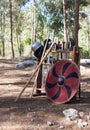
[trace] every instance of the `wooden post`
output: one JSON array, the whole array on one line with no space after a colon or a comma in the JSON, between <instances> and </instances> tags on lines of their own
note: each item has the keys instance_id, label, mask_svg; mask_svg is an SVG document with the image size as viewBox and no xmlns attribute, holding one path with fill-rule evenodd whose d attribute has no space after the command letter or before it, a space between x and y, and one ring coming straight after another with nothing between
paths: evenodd
<instances>
[{"instance_id":1,"label":"wooden post","mask_svg":"<svg viewBox=\"0 0 90 130\"><path fill-rule=\"evenodd\" d=\"M41 90L42 80L42 66L41 64L39 71L37 79L36 88L36 94L40 94L41 92L40 88ZM39 64L40 61L39 60L37 64Z\"/></svg>"},{"instance_id":2,"label":"wooden post","mask_svg":"<svg viewBox=\"0 0 90 130\"><path fill-rule=\"evenodd\" d=\"M73 57L72 61L76 63L80 69L80 51L79 47L74 46L73 49L73 55L72 59Z\"/></svg>"},{"instance_id":3,"label":"wooden post","mask_svg":"<svg viewBox=\"0 0 90 130\"><path fill-rule=\"evenodd\" d=\"M72 61L76 63L78 66L80 70L80 48L75 46L73 48L73 54ZM79 100L80 98L81 92L81 88L79 83L78 96ZM76 95L77 95L76 93L75 97L76 99Z\"/></svg>"}]
</instances>

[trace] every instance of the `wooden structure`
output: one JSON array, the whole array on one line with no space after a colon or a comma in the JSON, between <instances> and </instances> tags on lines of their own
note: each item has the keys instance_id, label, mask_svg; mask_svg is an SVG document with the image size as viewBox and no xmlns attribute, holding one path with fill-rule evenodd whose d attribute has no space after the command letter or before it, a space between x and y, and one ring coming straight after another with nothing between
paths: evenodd
<instances>
[{"instance_id":1,"label":"wooden structure","mask_svg":"<svg viewBox=\"0 0 90 130\"><path fill-rule=\"evenodd\" d=\"M36 88L36 95L42 95L42 89L41 87L42 83L41 85L42 81L42 68L43 62L50 52L55 53L57 56L57 60L59 60L59 54L58 56L59 52L61 54L70 54L71 52L72 57L72 61L74 61L78 66L79 68L80 55L80 51L79 47L75 47L74 46L73 51L65 50L60 50L62 49L57 50L53 50L52 48L54 45L54 43L52 43L49 49L45 52L45 49L44 52L44 56L43 54L40 60L38 60L37 66L35 70L31 76L29 80L26 84L24 88L22 90L19 95L16 99L15 102L19 100L22 94L27 87L31 81L32 79L35 75L36 73L35 83L37 84L34 84L31 96L32 98L34 90L35 86ZM79 90L79 99L80 97L80 88Z\"/></svg>"},{"instance_id":2,"label":"wooden structure","mask_svg":"<svg viewBox=\"0 0 90 130\"><path fill-rule=\"evenodd\" d=\"M64 50L58 49L60 50L53 50L52 48L51 52L57 55L57 60L61 60L62 56L62 54L66 54L67 55L71 54L72 60L72 61L76 63L79 68L80 68L80 48L75 46L74 46L72 51L68 50ZM41 89L42 83L41 85L42 81L42 75L43 77L42 73L42 69L43 63L40 68L40 69L37 80L36 87L36 94L34 95L39 95L37 94L42 95L43 94L42 91L42 87ZM75 98L76 96L77 95L78 98L80 98L80 86L79 84L79 89L77 93L77 94L76 93ZM61 58L60 56L61 54Z\"/></svg>"}]
</instances>

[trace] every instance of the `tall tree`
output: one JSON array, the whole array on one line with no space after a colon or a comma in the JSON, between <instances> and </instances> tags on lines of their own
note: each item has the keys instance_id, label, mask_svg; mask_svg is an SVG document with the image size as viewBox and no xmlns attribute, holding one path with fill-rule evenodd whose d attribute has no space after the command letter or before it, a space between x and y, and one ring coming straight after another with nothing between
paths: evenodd
<instances>
[{"instance_id":1,"label":"tall tree","mask_svg":"<svg viewBox=\"0 0 90 130\"><path fill-rule=\"evenodd\" d=\"M79 10L80 0L74 0L74 37L73 35L76 46L78 46L78 38L79 24Z\"/></svg>"},{"instance_id":2,"label":"tall tree","mask_svg":"<svg viewBox=\"0 0 90 130\"><path fill-rule=\"evenodd\" d=\"M10 23L10 39L11 47L12 55L13 59L15 56L14 52L13 39L13 30L12 26L13 28L12 21L12 2L13 1L9 0L9 11Z\"/></svg>"},{"instance_id":3,"label":"tall tree","mask_svg":"<svg viewBox=\"0 0 90 130\"><path fill-rule=\"evenodd\" d=\"M36 4L35 0L32 0L33 5L32 12L33 10L32 15L32 23L33 21L32 30L32 42L35 42L36 40Z\"/></svg>"},{"instance_id":4,"label":"tall tree","mask_svg":"<svg viewBox=\"0 0 90 130\"><path fill-rule=\"evenodd\" d=\"M5 56L5 31L6 17L6 2L4 1L0 1L0 7L1 5L0 10L0 30L1 34L0 32L0 37L2 44L2 56Z\"/></svg>"},{"instance_id":5,"label":"tall tree","mask_svg":"<svg viewBox=\"0 0 90 130\"><path fill-rule=\"evenodd\" d=\"M4 36L5 32L5 15L2 11L0 14L1 15L0 19L1 23L1 34L0 38L1 36L2 48L2 56L5 56L5 34Z\"/></svg>"},{"instance_id":6,"label":"tall tree","mask_svg":"<svg viewBox=\"0 0 90 130\"><path fill-rule=\"evenodd\" d=\"M67 22L66 9L66 0L63 0L63 9L64 21L64 37L65 45L65 49L69 48L68 47L68 40L67 27Z\"/></svg>"}]
</instances>

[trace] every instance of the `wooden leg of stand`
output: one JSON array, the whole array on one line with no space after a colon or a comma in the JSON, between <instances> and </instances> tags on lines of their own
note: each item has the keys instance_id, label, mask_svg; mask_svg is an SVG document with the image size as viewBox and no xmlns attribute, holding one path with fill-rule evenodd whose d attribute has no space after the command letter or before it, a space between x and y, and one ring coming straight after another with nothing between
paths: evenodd
<instances>
[{"instance_id":1,"label":"wooden leg of stand","mask_svg":"<svg viewBox=\"0 0 90 130\"><path fill-rule=\"evenodd\" d=\"M37 83L36 88L36 94L41 93L41 90L40 90L42 83L42 66L41 64L39 71L37 79L37 81L36 85Z\"/></svg>"},{"instance_id":2,"label":"wooden leg of stand","mask_svg":"<svg viewBox=\"0 0 90 130\"><path fill-rule=\"evenodd\" d=\"M78 66L80 70L80 52L79 47L76 47L76 45L73 49L73 57L72 61L76 63ZM81 90L80 85L79 83L78 93L78 97L80 100L80 96ZM75 98L77 98L76 95L77 95L76 93Z\"/></svg>"},{"instance_id":3,"label":"wooden leg of stand","mask_svg":"<svg viewBox=\"0 0 90 130\"><path fill-rule=\"evenodd\" d=\"M37 80L40 69L38 69L35 79L32 91L30 97L31 98L32 98L34 91L35 88L37 83Z\"/></svg>"}]
</instances>

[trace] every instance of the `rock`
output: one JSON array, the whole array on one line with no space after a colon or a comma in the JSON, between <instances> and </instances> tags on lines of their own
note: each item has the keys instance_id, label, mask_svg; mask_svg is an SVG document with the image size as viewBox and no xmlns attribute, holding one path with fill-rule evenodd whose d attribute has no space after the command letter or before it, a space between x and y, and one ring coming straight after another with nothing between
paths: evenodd
<instances>
[{"instance_id":1,"label":"rock","mask_svg":"<svg viewBox=\"0 0 90 130\"><path fill-rule=\"evenodd\" d=\"M79 128L82 128L88 126L88 122L84 121L81 121L81 120L77 122Z\"/></svg>"},{"instance_id":2,"label":"rock","mask_svg":"<svg viewBox=\"0 0 90 130\"><path fill-rule=\"evenodd\" d=\"M79 128L83 127L83 126L82 122L78 122L77 124Z\"/></svg>"},{"instance_id":3,"label":"rock","mask_svg":"<svg viewBox=\"0 0 90 130\"><path fill-rule=\"evenodd\" d=\"M84 112L79 112L80 119L81 118L85 117L84 116Z\"/></svg>"},{"instance_id":4,"label":"rock","mask_svg":"<svg viewBox=\"0 0 90 130\"><path fill-rule=\"evenodd\" d=\"M47 125L49 126L53 126L55 124L49 121L47 121Z\"/></svg>"},{"instance_id":5,"label":"rock","mask_svg":"<svg viewBox=\"0 0 90 130\"><path fill-rule=\"evenodd\" d=\"M78 117L78 111L76 109L70 108L71 109L67 109L63 111L63 114L67 117L65 118L70 118L68 119L72 120Z\"/></svg>"},{"instance_id":6,"label":"rock","mask_svg":"<svg viewBox=\"0 0 90 130\"><path fill-rule=\"evenodd\" d=\"M87 120L90 120L90 115L88 115L87 118Z\"/></svg>"},{"instance_id":7,"label":"rock","mask_svg":"<svg viewBox=\"0 0 90 130\"><path fill-rule=\"evenodd\" d=\"M13 85L9 84L8 83L7 87L11 87Z\"/></svg>"},{"instance_id":8,"label":"rock","mask_svg":"<svg viewBox=\"0 0 90 130\"><path fill-rule=\"evenodd\" d=\"M15 68L18 69L23 69L29 67L33 67L35 64L36 63L32 60L27 60L23 62L15 65Z\"/></svg>"},{"instance_id":9,"label":"rock","mask_svg":"<svg viewBox=\"0 0 90 130\"><path fill-rule=\"evenodd\" d=\"M33 120L35 119L31 118L31 122L35 121Z\"/></svg>"},{"instance_id":10,"label":"rock","mask_svg":"<svg viewBox=\"0 0 90 130\"><path fill-rule=\"evenodd\" d=\"M84 121L82 122L83 126L84 127L88 126L88 122Z\"/></svg>"},{"instance_id":11,"label":"rock","mask_svg":"<svg viewBox=\"0 0 90 130\"><path fill-rule=\"evenodd\" d=\"M87 120L90 120L90 110L89 113L87 116Z\"/></svg>"},{"instance_id":12,"label":"rock","mask_svg":"<svg viewBox=\"0 0 90 130\"><path fill-rule=\"evenodd\" d=\"M60 129L64 129L66 127L63 126L61 126L57 129L59 130Z\"/></svg>"},{"instance_id":13,"label":"rock","mask_svg":"<svg viewBox=\"0 0 90 130\"><path fill-rule=\"evenodd\" d=\"M81 59L80 62L82 64L89 64L90 66L90 59Z\"/></svg>"}]
</instances>

